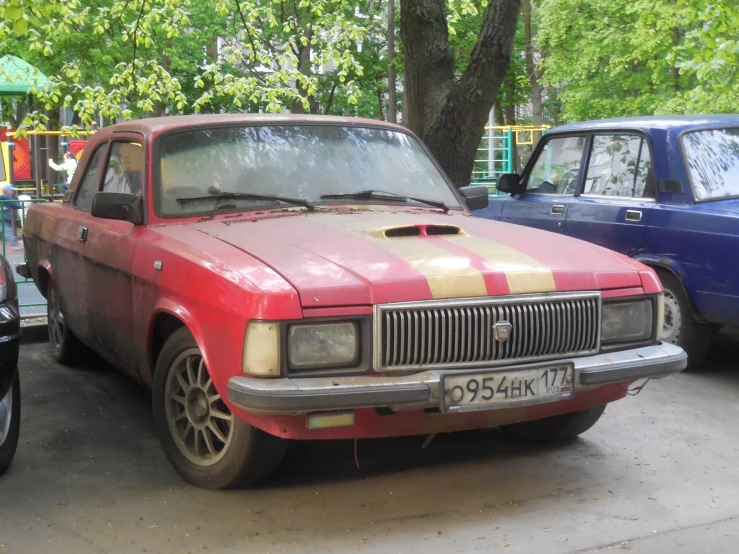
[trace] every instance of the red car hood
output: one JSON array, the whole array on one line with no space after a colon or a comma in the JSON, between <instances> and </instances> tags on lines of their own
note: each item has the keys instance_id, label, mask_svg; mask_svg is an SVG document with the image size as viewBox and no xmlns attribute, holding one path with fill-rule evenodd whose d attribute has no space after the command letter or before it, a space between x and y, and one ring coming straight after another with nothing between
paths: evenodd
<instances>
[{"instance_id":1,"label":"red car hood","mask_svg":"<svg viewBox=\"0 0 739 554\"><path fill-rule=\"evenodd\" d=\"M270 266L287 280L298 292L304 307L340 306L478 296L642 287L638 264L618 254L585 242L530 228L466 216L421 210L407 211L375 207L352 212L332 210L309 213L298 210L239 215L191 224L198 230L250 254Z\"/></svg>"}]
</instances>

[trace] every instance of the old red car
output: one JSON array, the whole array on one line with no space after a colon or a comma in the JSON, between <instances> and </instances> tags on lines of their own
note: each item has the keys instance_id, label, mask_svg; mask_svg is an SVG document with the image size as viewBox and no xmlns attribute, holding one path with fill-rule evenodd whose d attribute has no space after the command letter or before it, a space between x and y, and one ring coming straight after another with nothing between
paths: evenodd
<instances>
[{"instance_id":1,"label":"old red car","mask_svg":"<svg viewBox=\"0 0 739 554\"><path fill-rule=\"evenodd\" d=\"M652 269L606 249L546 232L472 217L468 210L488 203L485 188L454 188L419 140L405 128L369 120L302 116L215 115L150 119L113 125L96 134L89 142L63 205L34 205L29 211L23 234L29 261L25 269L48 300L49 337L58 362L70 362L83 343L152 390L156 430L170 462L186 480L206 488L229 488L258 480L277 467L289 439L336 439L428 434L501 426L507 436L521 440L557 440L576 436L595 424L609 402L622 398L633 381L682 370L687 358L680 348L657 341L664 306L660 283Z\"/></svg>"}]
</instances>

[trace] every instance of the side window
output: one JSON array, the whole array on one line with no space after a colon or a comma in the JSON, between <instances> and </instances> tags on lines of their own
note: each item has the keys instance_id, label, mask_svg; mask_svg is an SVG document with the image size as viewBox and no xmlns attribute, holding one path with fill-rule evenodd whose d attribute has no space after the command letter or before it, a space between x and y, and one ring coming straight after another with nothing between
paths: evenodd
<instances>
[{"instance_id":1,"label":"side window","mask_svg":"<svg viewBox=\"0 0 739 554\"><path fill-rule=\"evenodd\" d=\"M578 179L585 142L585 136L574 136L570 137L555 138L548 140L541 151L529 175L527 185L527 192L543 194L574 194L577 187Z\"/></svg>"},{"instance_id":2,"label":"side window","mask_svg":"<svg viewBox=\"0 0 739 554\"><path fill-rule=\"evenodd\" d=\"M105 151L108 143L98 146L93 154L77 189L73 204L75 208L84 211L90 211L94 197L97 192Z\"/></svg>"},{"instance_id":3,"label":"side window","mask_svg":"<svg viewBox=\"0 0 739 554\"><path fill-rule=\"evenodd\" d=\"M114 142L111 147L106 169L103 191L108 192L127 193L141 196L142 192L144 157L142 145L134 142Z\"/></svg>"},{"instance_id":4,"label":"side window","mask_svg":"<svg viewBox=\"0 0 739 554\"><path fill-rule=\"evenodd\" d=\"M654 194L654 178L648 146L642 137L634 135L598 135L593 137L591 152L584 186L583 194L592 194L630 198L652 198Z\"/></svg>"}]
</instances>

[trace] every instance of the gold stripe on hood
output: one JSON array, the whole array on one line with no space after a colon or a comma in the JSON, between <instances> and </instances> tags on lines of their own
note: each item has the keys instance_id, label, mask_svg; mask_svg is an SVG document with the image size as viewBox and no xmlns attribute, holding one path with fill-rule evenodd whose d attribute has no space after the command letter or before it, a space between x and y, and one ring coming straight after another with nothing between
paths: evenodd
<instances>
[{"instance_id":1,"label":"gold stripe on hood","mask_svg":"<svg viewBox=\"0 0 739 554\"><path fill-rule=\"evenodd\" d=\"M492 239L474 236L450 236L441 238L445 241L465 249L483 258L505 274L510 294L543 293L556 291L555 281L551 269L529 256L509 246L499 243Z\"/></svg>"},{"instance_id":2,"label":"gold stripe on hood","mask_svg":"<svg viewBox=\"0 0 739 554\"><path fill-rule=\"evenodd\" d=\"M482 273L472 265L469 259L449 252L425 239L413 237L384 238L382 231L407 225L402 217L381 217L371 216L365 220L362 216L356 216L349 222L344 218L328 216L320 218L321 223L350 232L385 250L403 260L426 277L433 299L440 299L487 296L487 290Z\"/></svg>"}]
</instances>

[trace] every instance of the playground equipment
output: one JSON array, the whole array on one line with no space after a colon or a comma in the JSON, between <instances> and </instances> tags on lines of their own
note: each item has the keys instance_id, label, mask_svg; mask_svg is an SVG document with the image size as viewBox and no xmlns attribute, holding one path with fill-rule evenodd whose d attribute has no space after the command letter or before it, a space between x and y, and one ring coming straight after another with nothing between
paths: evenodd
<instances>
[{"instance_id":1,"label":"playground equipment","mask_svg":"<svg viewBox=\"0 0 739 554\"><path fill-rule=\"evenodd\" d=\"M35 202L61 201L62 197L61 185L55 184L44 178L47 172L50 148L49 137L58 136L60 153L69 149L79 160L87 140L75 138L70 134L57 131L26 131L27 138L16 138L17 132L10 129L3 131L5 140L0 145L0 185L9 184L16 186L17 199L7 200L0 200L0 211L7 203L14 207L19 201L23 209L13 209L9 225L21 241L22 229L28 207ZM39 309L44 307L46 303L34 300L33 294L26 292L35 287L32 280L16 275L14 280L18 286L25 285L30 288L20 288L19 305L22 319L40 316ZM5 218L0 223L0 251L13 265L25 260L25 251L9 248ZM95 131L80 131L73 136L87 136ZM14 169L18 169L22 179L16 179Z\"/></svg>"},{"instance_id":2,"label":"playground equipment","mask_svg":"<svg viewBox=\"0 0 739 554\"><path fill-rule=\"evenodd\" d=\"M539 132L543 134L551 127L546 125L540 126L498 126L490 125L485 127L485 132L482 137L475 161L471 184L476 185L488 185L490 195L500 195L495 186L498 178L501 174L518 172L516 165L516 147L520 145L533 145L535 133Z\"/></svg>"},{"instance_id":3,"label":"playground equipment","mask_svg":"<svg viewBox=\"0 0 739 554\"><path fill-rule=\"evenodd\" d=\"M5 133L7 142L1 143L0 154L3 158L1 165L6 170L0 181L0 185L7 183L13 184L20 193L32 194L35 198L52 197L56 194L61 197L62 192L60 183L51 183L42 176L47 169L50 149L49 137L58 136L60 140L59 146L61 152L69 150L79 159L86 143L85 139L73 138L89 136L96 131L79 131L74 134L57 131L38 131L30 130L23 133L28 137L23 139L15 139L19 132L8 129ZM22 179L16 179L15 168L23 168L24 174Z\"/></svg>"}]
</instances>

